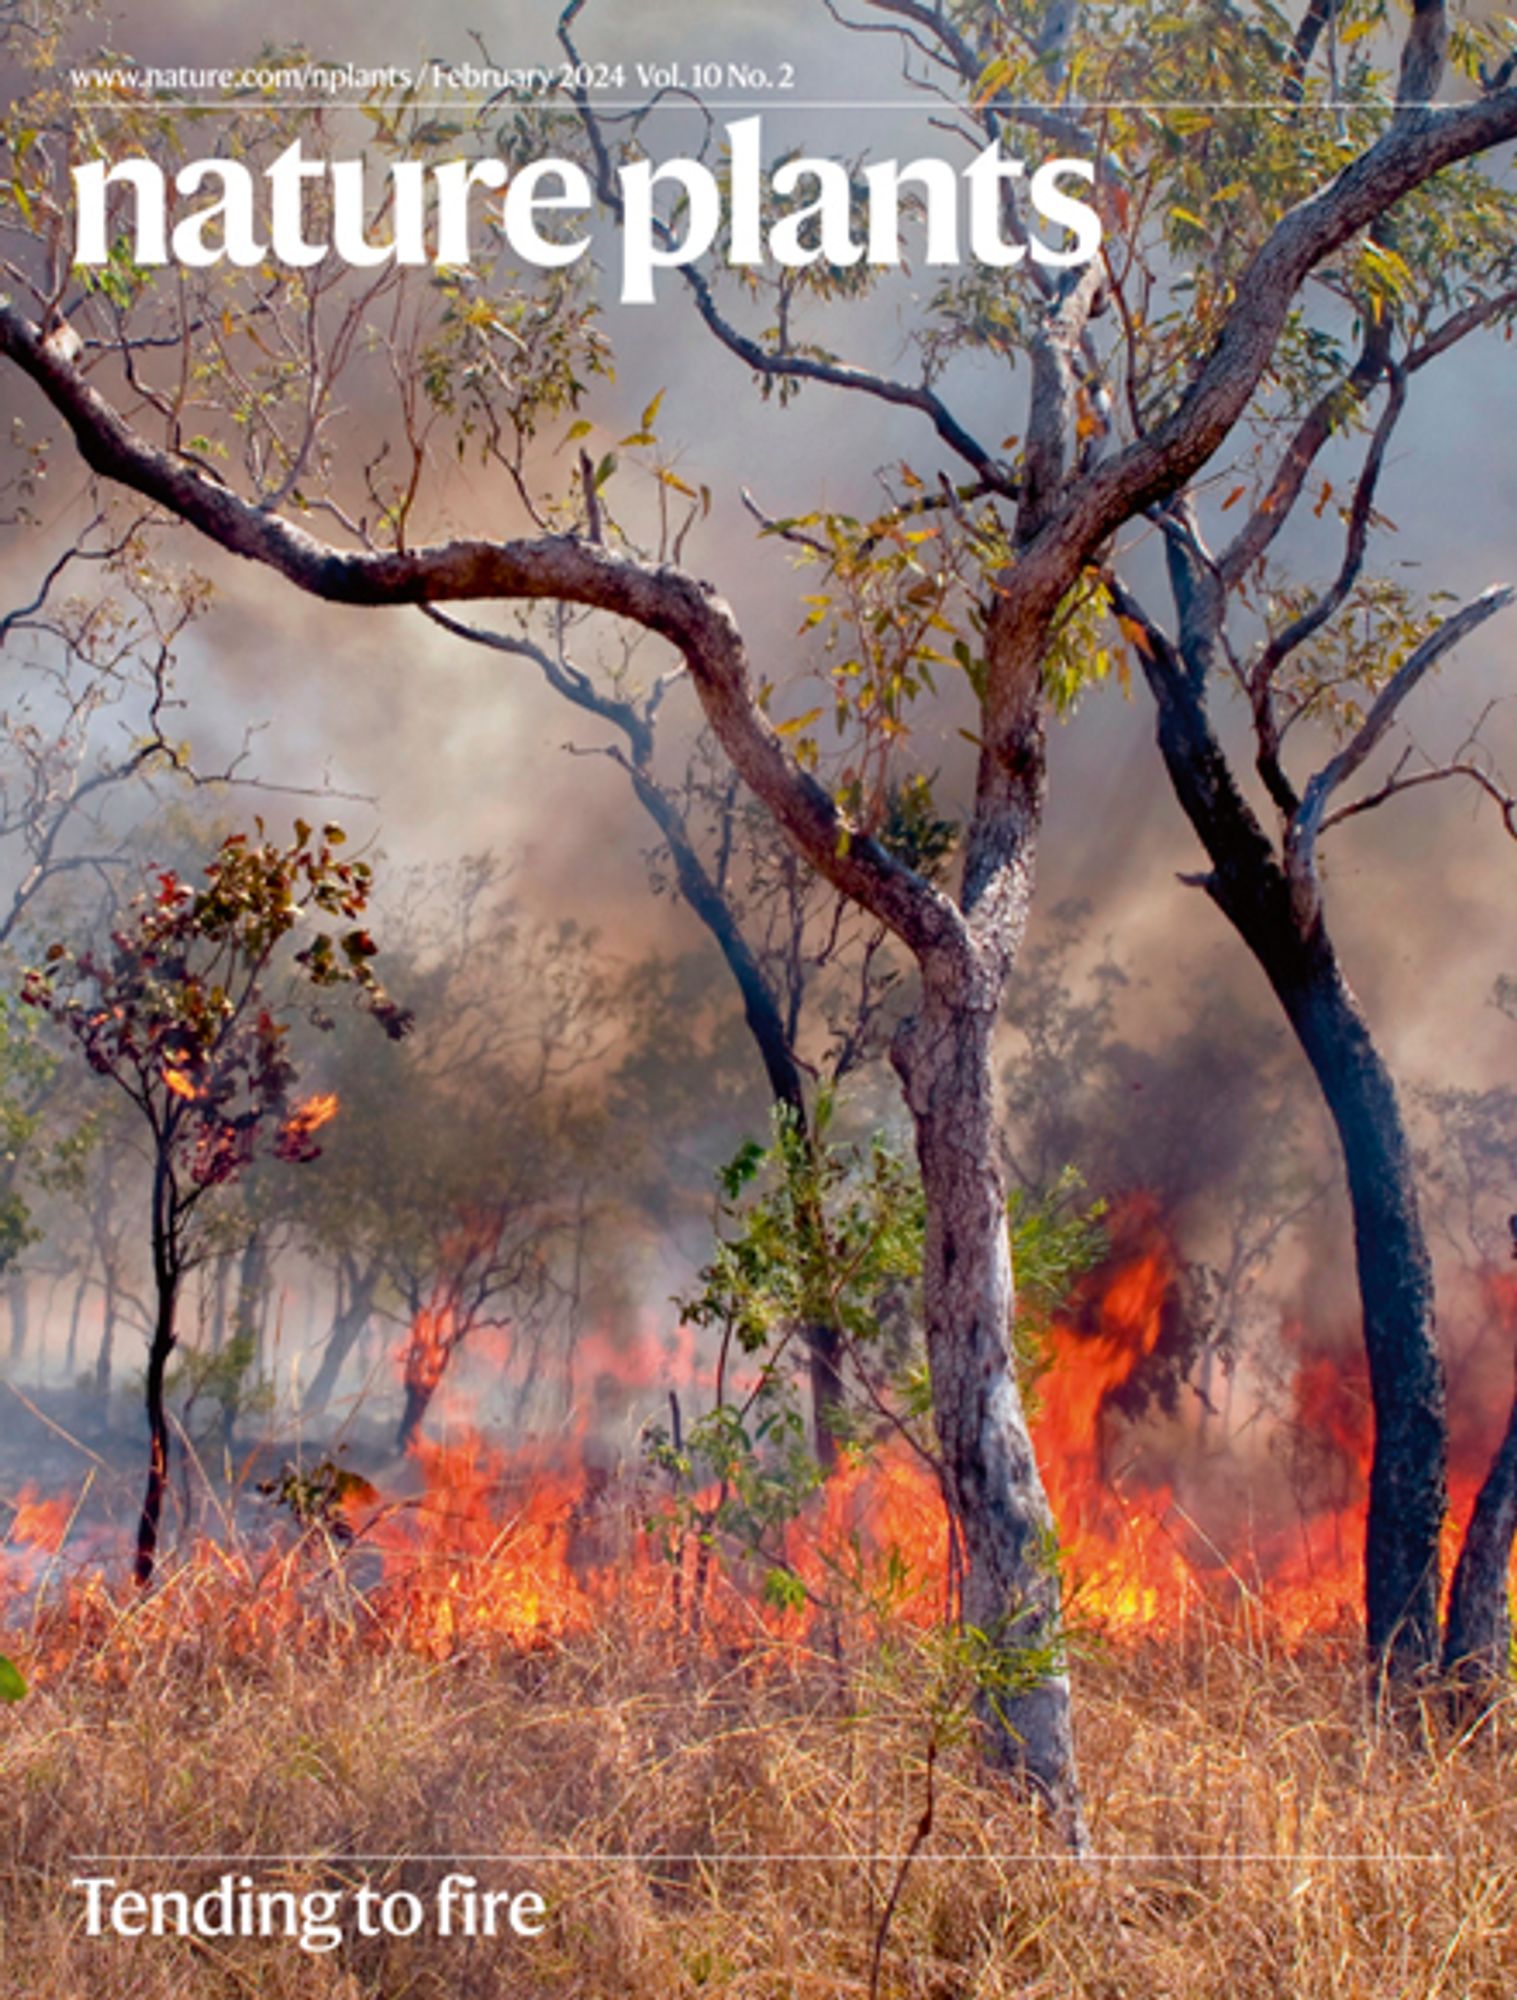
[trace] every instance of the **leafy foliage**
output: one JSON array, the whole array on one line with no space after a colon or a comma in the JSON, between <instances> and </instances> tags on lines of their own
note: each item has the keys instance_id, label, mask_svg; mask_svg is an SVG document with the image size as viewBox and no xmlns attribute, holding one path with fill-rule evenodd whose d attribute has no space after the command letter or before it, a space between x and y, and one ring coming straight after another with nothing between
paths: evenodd
<instances>
[{"instance_id":1,"label":"leafy foliage","mask_svg":"<svg viewBox=\"0 0 1517 2000\"><path fill-rule=\"evenodd\" d=\"M299 821L288 848L235 833L224 840L198 889L171 870L158 874L156 890L138 898L104 954L56 943L26 976L21 997L59 1022L95 1073L112 1079L148 1122L159 1158L182 1189L204 1191L235 1179L263 1143L279 1158L297 1163L317 1157L314 1133L336 1107L329 1099L292 1100L298 1072L288 1050L288 1027L277 1018L265 991L277 949L312 909L343 927L321 929L293 956L308 985L322 991L349 984L392 1040L405 1034L410 1019L389 997L372 968L376 945L361 921L371 888L368 863L338 858L343 832L329 825L316 843L310 827Z\"/></svg>"},{"instance_id":2,"label":"leafy foliage","mask_svg":"<svg viewBox=\"0 0 1517 2000\"><path fill-rule=\"evenodd\" d=\"M935 1459L930 1376L917 1333L925 1209L916 1169L879 1132L860 1143L833 1137L836 1104L824 1094L810 1135L784 1110L776 1113L772 1145L745 1144L720 1172L719 1240L698 1293L679 1302L682 1318L720 1336L715 1402L677 1441L662 1425L647 1432L650 1459L686 1489L715 1481L716 1494L685 1501L679 1519L704 1537L717 1532L762 1555L819 1488L823 1475L808 1442L796 1382L804 1328L825 1325L841 1332L855 1395L833 1419L838 1435L858 1454L885 1436L905 1434L928 1461ZM1008 1224L1019 1282L1015 1345L1023 1387L1030 1392L1044 1364L1058 1307L1105 1251L1104 1202L1087 1202L1079 1173L1069 1168L1040 1196L1018 1188L1008 1204ZM802 1586L781 1564L765 1575L769 1600L784 1605ZM745 1376L737 1353L756 1366Z\"/></svg>"}]
</instances>

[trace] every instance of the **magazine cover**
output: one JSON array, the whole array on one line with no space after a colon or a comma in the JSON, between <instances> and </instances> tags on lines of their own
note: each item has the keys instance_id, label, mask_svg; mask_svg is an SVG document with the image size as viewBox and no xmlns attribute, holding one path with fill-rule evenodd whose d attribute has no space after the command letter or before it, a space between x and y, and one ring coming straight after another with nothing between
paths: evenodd
<instances>
[{"instance_id":1,"label":"magazine cover","mask_svg":"<svg viewBox=\"0 0 1517 2000\"><path fill-rule=\"evenodd\" d=\"M0 1993L6 1999L821 1996L942 2000L1503 1996L1516 1980L1510 1576L1517 1513L1516 640L1517 23L1484 0L819 0L220 7L145 0L3 0L0 208Z\"/></svg>"}]
</instances>

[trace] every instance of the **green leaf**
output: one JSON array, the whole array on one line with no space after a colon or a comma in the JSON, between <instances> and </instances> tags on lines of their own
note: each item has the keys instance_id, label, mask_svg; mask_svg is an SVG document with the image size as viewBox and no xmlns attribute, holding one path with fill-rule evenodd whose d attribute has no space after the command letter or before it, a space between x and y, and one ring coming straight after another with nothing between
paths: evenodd
<instances>
[{"instance_id":1,"label":"green leaf","mask_svg":"<svg viewBox=\"0 0 1517 2000\"><path fill-rule=\"evenodd\" d=\"M817 720L823 712L822 706L817 706L798 716L782 722L776 726L776 734L782 737L791 736L807 728Z\"/></svg>"},{"instance_id":2,"label":"green leaf","mask_svg":"<svg viewBox=\"0 0 1517 2000\"><path fill-rule=\"evenodd\" d=\"M21 1701L27 1693L27 1683L12 1661L0 1654L0 1702L15 1703Z\"/></svg>"},{"instance_id":3,"label":"green leaf","mask_svg":"<svg viewBox=\"0 0 1517 2000\"><path fill-rule=\"evenodd\" d=\"M788 1610L801 1610L805 1607L807 1595L804 1582L792 1572L772 1567L766 1572L763 1583L763 1594L766 1602L777 1609Z\"/></svg>"}]
</instances>

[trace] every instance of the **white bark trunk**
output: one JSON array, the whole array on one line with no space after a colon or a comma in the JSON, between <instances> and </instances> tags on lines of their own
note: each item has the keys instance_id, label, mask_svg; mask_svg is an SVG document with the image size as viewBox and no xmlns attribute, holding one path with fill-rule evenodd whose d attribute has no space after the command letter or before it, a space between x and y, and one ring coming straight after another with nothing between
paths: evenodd
<instances>
[{"instance_id":1,"label":"white bark trunk","mask_svg":"<svg viewBox=\"0 0 1517 2000\"><path fill-rule=\"evenodd\" d=\"M965 1552L964 1619L1006 1649L1014 1672L1019 1652L1034 1671L1026 1690L987 1694L981 1706L997 1760L1020 1773L1046 1801L1070 1844L1083 1849L1067 1675L1060 1660L1061 1622L1054 1525L1032 1447L1010 1343L1014 1292L996 1122L992 1046L997 1010L990 995L947 993L927 979L919 1013L900 1030L893 1053L915 1124L928 1215L924 1265L924 1311L935 1415L952 1505Z\"/></svg>"}]
</instances>

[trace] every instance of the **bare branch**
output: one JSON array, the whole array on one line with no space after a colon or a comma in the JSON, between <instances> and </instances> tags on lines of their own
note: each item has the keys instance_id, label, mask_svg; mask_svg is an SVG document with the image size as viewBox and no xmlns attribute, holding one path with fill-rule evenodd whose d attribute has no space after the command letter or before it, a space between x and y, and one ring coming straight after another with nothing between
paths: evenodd
<instances>
[{"instance_id":1,"label":"bare branch","mask_svg":"<svg viewBox=\"0 0 1517 2000\"><path fill-rule=\"evenodd\" d=\"M1270 686L1281 664L1320 630L1342 606L1362 571L1376 490L1390 439L1407 400L1405 377L1401 370L1391 371L1391 395L1374 432L1351 502L1345 549L1339 571L1330 587L1279 633L1269 639L1250 673L1250 685L1257 708L1262 700L1267 706Z\"/></svg>"},{"instance_id":2,"label":"bare branch","mask_svg":"<svg viewBox=\"0 0 1517 2000\"><path fill-rule=\"evenodd\" d=\"M1388 313L1369 319L1361 352L1348 375L1318 398L1296 430L1263 497L1233 541L1217 558L1217 567L1228 588L1233 587L1272 544L1290 516L1312 464L1351 408L1365 401L1383 374L1390 356L1392 323Z\"/></svg>"},{"instance_id":3,"label":"bare branch","mask_svg":"<svg viewBox=\"0 0 1517 2000\"><path fill-rule=\"evenodd\" d=\"M825 558L831 554L821 541L798 528L769 515L760 507L747 486L740 489L740 499L745 509L764 531Z\"/></svg>"},{"instance_id":4,"label":"bare branch","mask_svg":"<svg viewBox=\"0 0 1517 2000\"><path fill-rule=\"evenodd\" d=\"M1404 759L1382 786L1325 815L1319 827L1319 835L1352 818L1373 810L1402 793L1425 785L1459 779L1472 783L1498 806L1507 834L1517 840L1517 796L1509 792L1490 771L1468 759L1457 759L1446 764L1413 771L1404 771Z\"/></svg>"},{"instance_id":5,"label":"bare branch","mask_svg":"<svg viewBox=\"0 0 1517 2000\"><path fill-rule=\"evenodd\" d=\"M1466 336L1503 314L1517 312L1517 287L1511 287L1476 302L1451 315L1405 355L1402 365L1407 374L1414 373L1447 351Z\"/></svg>"},{"instance_id":6,"label":"bare branch","mask_svg":"<svg viewBox=\"0 0 1517 2000\"><path fill-rule=\"evenodd\" d=\"M1294 880L1304 882L1313 875L1315 847L1331 797L1361 767L1382 741L1407 699L1436 664L1454 647L1517 598L1517 589L1509 585L1489 589L1443 621L1410 655L1379 693L1355 735L1307 782L1300 807L1287 834L1287 862Z\"/></svg>"}]
</instances>

